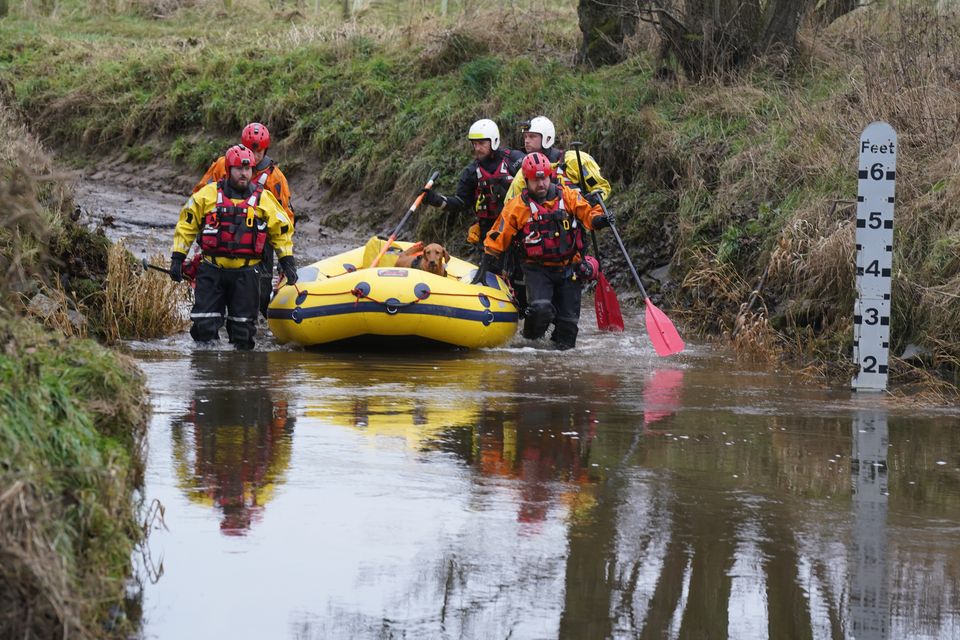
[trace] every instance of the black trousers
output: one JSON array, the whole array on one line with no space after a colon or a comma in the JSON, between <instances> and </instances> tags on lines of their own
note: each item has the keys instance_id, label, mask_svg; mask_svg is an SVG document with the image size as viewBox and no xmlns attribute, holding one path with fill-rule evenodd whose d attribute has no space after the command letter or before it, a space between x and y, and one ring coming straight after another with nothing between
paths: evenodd
<instances>
[{"instance_id":1,"label":"black trousers","mask_svg":"<svg viewBox=\"0 0 960 640\"><path fill-rule=\"evenodd\" d=\"M261 275L257 265L235 269L220 268L201 260L196 281L195 300L191 313L191 336L198 342L219 340L219 330L225 321L229 340L238 349L253 349L256 330L256 316L259 308Z\"/></svg>"},{"instance_id":2,"label":"black trousers","mask_svg":"<svg viewBox=\"0 0 960 640\"><path fill-rule=\"evenodd\" d=\"M523 337L530 339L538 339L545 334L551 323L556 324L552 337L559 349L567 349L575 347L581 306L582 292L581 280L574 278L576 271L573 267L548 267L533 263L524 263L522 266L528 299L523 328Z\"/></svg>"},{"instance_id":3,"label":"black trousers","mask_svg":"<svg viewBox=\"0 0 960 640\"><path fill-rule=\"evenodd\" d=\"M513 290L517 304L518 312L522 315L525 313L527 305L527 292L523 269L524 248L516 242L512 242L504 256L503 278L508 279Z\"/></svg>"}]
</instances>

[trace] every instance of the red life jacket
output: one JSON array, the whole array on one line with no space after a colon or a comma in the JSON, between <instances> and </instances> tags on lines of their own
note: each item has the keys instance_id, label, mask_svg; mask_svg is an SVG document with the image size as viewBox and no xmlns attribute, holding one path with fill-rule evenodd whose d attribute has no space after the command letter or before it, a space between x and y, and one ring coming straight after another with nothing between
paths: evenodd
<instances>
[{"instance_id":1,"label":"red life jacket","mask_svg":"<svg viewBox=\"0 0 960 640\"><path fill-rule=\"evenodd\" d=\"M558 189L558 196L553 204L548 208L532 199L525 188L521 195L523 202L530 207L531 215L521 231L521 241L527 258L538 261L565 262L577 255L584 247L581 222L566 210L561 190Z\"/></svg>"},{"instance_id":2,"label":"red life jacket","mask_svg":"<svg viewBox=\"0 0 960 640\"><path fill-rule=\"evenodd\" d=\"M263 184L258 181L258 185L254 192L243 205L235 205L232 200L224 195L223 190L224 180L217 183L217 199L215 208L204 217L204 225L201 231L200 246L205 255L220 257L229 257L252 258L261 256L268 237L267 222L258 217L255 209L258 205L263 191Z\"/></svg>"},{"instance_id":3,"label":"red life jacket","mask_svg":"<svg viewBox=\"0 0 960 640\"><path fill-rule=\"evenodd\" d=\"M504 204L504 199L514 176L509 172L510 153L509 149L502 149L499 163L493 172L487 172L478 161L476 171L477 181L476 194L476 214L479 220L487 219L491 223L499 216Z\"/></svg>"}]
</instances>

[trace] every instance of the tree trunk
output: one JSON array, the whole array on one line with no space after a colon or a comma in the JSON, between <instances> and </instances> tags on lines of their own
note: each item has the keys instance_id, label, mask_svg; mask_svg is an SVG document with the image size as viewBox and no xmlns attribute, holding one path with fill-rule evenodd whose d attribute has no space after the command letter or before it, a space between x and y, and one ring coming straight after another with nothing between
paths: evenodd
<instances>
[{"instance_id":1,"label":"tree trunk","mask_svg":"<svg viewBox=\"0 0 960 640\"><path fill-rule=\"evenodd\" d=\"M623 46L624 39L636 32L638 17L637 4L636 0L580 0L578 7L579 24L584 39L578 56L580 62L598 66L614 64L622 61L625 57Z\"/></svg>"},{"instance_id":2,"label":"tree trunk","mask_svg":"<svg viewBox=\"0 0 960 640\"><path fill-rule=\"evenodd\" d=\"M676 0L648 0L640 6L640 13L647 20L655 24L662 39L662 55L674 57L689 79L697 81L711 75L727 73L743 66L757 57L776 52L792 55L796 49L796 36L802 20L816 5L817 0Z\"/></svg>"},{"instance_id":3,"label":"tree trunk","mask_svg":"<svg viewBox=\"0 0 960 640\"><path fill-rule=\"evenodd\" d=\"M814 11L814 20L822 26L826 26L830 24L847 13L851 12L859 6L861 0L828 0Z\"/></svg>"}]
</instances>

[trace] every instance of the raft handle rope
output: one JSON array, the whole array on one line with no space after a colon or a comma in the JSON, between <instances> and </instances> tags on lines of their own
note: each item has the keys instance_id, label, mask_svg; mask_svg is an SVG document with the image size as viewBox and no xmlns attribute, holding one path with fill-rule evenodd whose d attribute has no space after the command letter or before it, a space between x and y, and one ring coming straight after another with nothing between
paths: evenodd
<instances>
[{"instance_id":1,"label":"raft handle rope","mask_svg":"<svg viewBox=\"0 0 960 640\"><path fill-rule=\"evenodd\" d=\"M363 299L382 305L386 308L391 315L401 308L409 307L420 302L428 296L416 299L406 303L402 303L394 299L386 300L378 300L365 293L358 287L349 290L326 293L318 293L310 292L305 289L301 290L295 282L293 285L299 296L316 296L320 297L329 296L340 296L350 294L356 298L356 303ZM463 293L441 292L430 291L429 297L435 296L462 297L470 298L475 297L481 298L483 297L501 302L514 304L512 300L490 295L482 292L478 293ZM394 308L394 311L390 312L390 308Z\"/></svg>"}]
</instances>

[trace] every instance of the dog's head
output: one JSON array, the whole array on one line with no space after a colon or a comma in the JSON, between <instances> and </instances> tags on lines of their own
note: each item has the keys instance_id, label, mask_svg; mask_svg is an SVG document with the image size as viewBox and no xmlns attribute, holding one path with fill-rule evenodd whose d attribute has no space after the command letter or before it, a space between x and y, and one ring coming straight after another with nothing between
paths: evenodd
<instances>
[{"instance_id":1,"label":"dog's head","mask_svg":"<svg viewBox=\"0 0 960 640\"><path fill-rule=\"evenodd\" d=\"M431 243L424 248L421 260L421 268L426 271L439 275L445 275L445 263L450 260L450 256L446 249L441 245L436 243Z\"/></svg>"}]
</instances>

